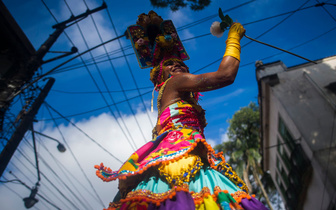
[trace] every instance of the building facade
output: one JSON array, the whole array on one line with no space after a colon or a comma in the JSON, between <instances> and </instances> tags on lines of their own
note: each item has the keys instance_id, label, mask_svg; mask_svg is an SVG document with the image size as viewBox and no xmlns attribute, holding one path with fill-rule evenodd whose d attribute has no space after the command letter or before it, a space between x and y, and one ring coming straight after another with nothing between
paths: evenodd
<instances>
[{"instance_id":1,"label":"building facade","mask_svg":"<svg viewBox=\"0 0 336 210\"><path fill-rule=\"evenodd\" d=\"M261 117L261 146L263 169L271 174L273 180L285 203L286 209L323 210L336 210L336 102L336 55L325 59L317 60L317 64L308 63L288 68L280 61L267 64L256 62L256 73L259 91L258 97Z\"/></svg>"}]
</instances>

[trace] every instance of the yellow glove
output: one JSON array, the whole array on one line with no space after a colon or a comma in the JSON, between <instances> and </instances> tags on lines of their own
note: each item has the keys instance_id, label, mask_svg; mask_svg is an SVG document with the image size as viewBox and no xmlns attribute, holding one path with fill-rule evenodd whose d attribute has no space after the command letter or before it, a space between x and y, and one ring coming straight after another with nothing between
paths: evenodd
<instances>
[{"instance_id":1,"label":"yellow glove","mask_svg":"<svg viewBox=\"0 0 336 210\"><path fill-rule=\"evenodd\" d=\"M240 54L241 50L240 41L243 36L245 32L245 30L241 24L239 23L234 23L230 28L226 42L226 49L224 56L231 56L239 60L240 62Z\"/></svg>"}]
</instances>

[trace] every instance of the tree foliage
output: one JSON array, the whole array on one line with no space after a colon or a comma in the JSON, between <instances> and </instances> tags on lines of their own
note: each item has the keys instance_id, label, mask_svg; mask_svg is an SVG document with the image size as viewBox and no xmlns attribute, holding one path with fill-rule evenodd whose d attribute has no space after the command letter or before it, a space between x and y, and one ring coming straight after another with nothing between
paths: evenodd
<instances>
[{"instance_id":1,"label":"tree foliage","mask_svg":"<svg viewBox=\"0 0 336 210\"><path fill-rule=\"evenodd\" d=\"M246 107L244 107L237 111L229 121L229 126L227 134L229 141L223 143L215 147L215 150L222 151L228 156L229 156L228 161L235 169L238 175L243 178L243 179L250 191L250 193L258 193L254 191L256 190L261 191L266 200L271 210L272 208L269 199L261 181L259 175L263 175L260 165L261 156L259 152L260 144L259 129L260 131L260 124L259 107L255 103L251 103ZM251 181L257 183L252 185L250 180L252 176L255 179ZM251 186L256 186L254 188Z\"/></svg>"},{"instance_id":2,"label":"tree foliage","mask_svg":"<svg viewBox=\"0 0 336 210\"><path fill-rule=\"evenodd\" d=\"M189 5L190 8L194 11L198 11L203 9L211 3L211 0L150 0L151 4L155 7L161 8L170 7L170 8L172 11L176 11Z\"/></svg>"},{"instance_id":3,"label":"tree foliage","mask_svg":"<svg viewBox=\"0 0 336 210\"><path fill-rule=\"evenodd\" d=\"M250 103L247 107L244 107L237 111L229 121L230 126L227 133L229 141L228 141L216 146L215 149L223 152L230 157L229 163L237 167L243 167L240 165L246 165L247 161L253 159L257 162L260 162L261 157L259 153L260 143L259 131L260 127L259 114L259 110L258 106L254 103ZM242 175L242 171L237 170L238 175Z\"/></svg>"}]
</instances>

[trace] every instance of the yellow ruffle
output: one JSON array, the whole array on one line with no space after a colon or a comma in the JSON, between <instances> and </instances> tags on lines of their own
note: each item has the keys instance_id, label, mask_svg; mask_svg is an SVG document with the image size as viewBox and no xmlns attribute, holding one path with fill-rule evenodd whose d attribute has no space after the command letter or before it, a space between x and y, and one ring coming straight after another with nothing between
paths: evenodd
<instances>
[{"instance_id":1,"label":"yellow ruffle","mask_svg":"<svg viewBox=\"0 0 336 210\"><path fill-rule=\"evenodd\" d=\"M204 202L198 205L196 205L196 210L204 210L209 209L213 210L217 210L221 209L219 208L217 203L216 203L211 195L207 195L209 196L204 197Z\"/></svg>"},{"instance_id":2,"label":"yellow ruffle","mask_svg":"<svg viewBox=\"0 0 336 210\"><path fill-rule=\"evenodd\" d=\"M177 185L175 186L181 185L185 182L189 182L191 178L193 178L201 168L203 164L200 157L193 155L189 154L176 161L172 161L167 163L163 163L159 168L160 175L164 177L172 186Z\"/></svg>"}]
</instances>

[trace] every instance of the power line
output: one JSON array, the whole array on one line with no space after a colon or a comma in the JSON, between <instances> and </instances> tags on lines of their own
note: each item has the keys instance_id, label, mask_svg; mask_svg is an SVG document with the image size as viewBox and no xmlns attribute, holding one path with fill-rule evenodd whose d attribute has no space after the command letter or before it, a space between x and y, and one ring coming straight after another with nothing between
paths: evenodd
<instances>
[{"instance_id":1,"label":"power line","mask_svg":"<svg viewBox=\"0 0 336 210\"><path fill-rule=\"evenodd\" d=\"M81 129L75 124L71 121L65 117L55 109L52 107L46 102L44 102L46 106L53 110L55 112L68 122L76 128L87 137L97 145L103 150L106 152L112 157L116 160L121 163L123 163L123 162L112 154L96 141Z\"/></svg>"},{"instance_id":2,"label":"power line","mask_svg":"<svg viewBox=\"0 0 336 210\"><path fill-rule=\"evenodd\" d=\"M287 12L264 18L250 22L246 23L243 23L244 26L260 22L279 17L299 11L305 10L311 8L317 7L323 5L314 4L316 5L313 5L302 8ZM55 75L57 73L61 73L66 71L73 70L78 68L82 68L84 66L78 66L78 65L83 63L78 63L63 68L59 68L59 70L55 71ZM182 40L182 42L189 41L198 38L204 37L210 35L211 35L211 33L207 33L205 34L204 34L196 36ZM116 57L104 60L97 62L98 63L106 62L110 60L118 59L125 56L119 56L117 57ZM102 55L94 57L97 59L99 56L99 58L108 57L104 54ZM131 49L132 47L132 45L127 45L129 46L124 47L124 49ZM133 53L130 53L125 55L128 56L135 54ZM116 53L122 52L121 51L121 49L118 49ZM213 16L208 16L210 17L214 17L219 15L211 15ZM87 60L84 62L88 62L93 59L89 59L91 60ZM93 65L92 63L88 63L87 65ZM187 23L187 25L180 27L182 28L188 25ZM199 21L196 21L192 23L196 23ZM200 24L198 23L199 24L194 24L196 25Z\"/></svg>"},{"instance_id":3,"label":"power line","mask_svg":"<svg viewBox=\"0 0 336 210\"><path fill-rule=\"evenodd\" d=\"M123 54L129 71L134 84L135 84L137 91L138 89L138 94L141 95L140 92L138 85L131 68L128 60L125 54L125 52L121 43L119 39L118 38L118 42ZM145 109L147 116L152 127L153 127L153 124L149 115L149 112L144 102L144 100L142 96L140 96L140 98ZM106 10L110 21L112 25L112 27L116 35L117 37L118 35L118 34L114 24L112 20L112 18L108 10ZM139 124L138 121L137 124Z\"/></svg>"},{"instance_id":4,"label":"power line","mask_svg":"<svg viewBox=\"0 0 336 210\"><path fill-rule=\"evenodd\" d=\"M76 191L80 194L87 205L92 209L93 209L90 205L77 188L76 186L70 179L66 173L66 172L71 176L73 180L77 181L78 184L83 187L86 191L87 192L98 202L100 201L80 182L78 180L70 171L68 171L66 167L58 160L56 158L49 150L41 140L40 138L40 142L43 147L49 154L55 162L59 168L70 182Z\"/></svg>"},{"instance_id":5,"label":"power line","mask_svg":"<svg viewBox=\"0 0 336 210\"><path fill-rule=\"evenodd\" d=\"M336 27L333 28L315 37L297 45L288 49L288 50L292 50L309 43L331 32L336 29ZM218 58L220 59L217 59L195 71L191 72L194 74L205 69L218 62L222 60L222 57ZM84 112L71 115L65 117L72 117L86 114L100 110L105 108L106 107L101 107L96 109L95 109ZM284 53L282 52L280 52L263 58L261 58L261 60L265 60L276 56ZM250 65L254 65L255 61L251 62L240 65L240 67L244 67ZM143 95L147 94L152 92L153 91L149 91L143 94ZM140 96L136 96L132 98L129 98L129 100L133 99ZM124 100L122 101L116 103L122 103L126 101L127 100ZM51 119L46 119L48 120L43 120L46 121ZM60 118L55 118L58 119ZM41 119L40 121L42 121Z\"/></svg>"},{"instance_id":6,"label":"power line","mask_svg":"<svg viewBox=\"0 0 336 210\"><path fill-rule=\"evenodd\" d=\"M114 73L121 88L123 94L126 99L127 99L127 96L124 90L117 73L116 74L115 68L112 62L111 63L111 59L109 59L110 66L111 66ZM143 131L140 126L133 110L130 103L128 101L128 105L136 122L141 134L142 134L144 140L146 143L146 138L144 135ZM128 129L128 128L123 119L119 109L118 106L115 106L118 113L121 119L123 124L127 131L130 136L132 135L131 134ZM99 31L96 23L92 15L90 15L92 22L93 22L98 35L101 42L103 42L101 35ZM99 74L102 79L104 85L107 90L109 91L109 89L100 71L99 70ZM105 44L103 47L106 55L110 58L107 51ZM114 104L114 100L111 94L109 92L109 96ZM131 139L136 149L136 145L134 139L131 137ZM86 2L83 0L86 6L87 6Z\"/></svg>"},{"instance_id":7,"label":"power line","mask_svg":"<svg viewBox=\"0 0 336 210\"><path fill-rule=\"evenodd\" d=\"M320 3L319 0L316 0L322 7L325 12L336 22L336 19L332 16L334 15L330 15L332 14L324 7L324 3Z\"/></svg>"},{"instance_id":8,"label":"power line","mask_svg":"<svg viewBox=\"0 0 336 210\"><path fill-rule=\"evenodd\" d=\"M268 33L272 30L278 26L293 15L298 11L306 4L311 0L307 0L306 2L302 4L299 8L290 13L290 14L275 25L270 28L255 38L257 39ZM243 47L245 47L254 41L251 41L249 42L242 46Z\"/></svg>"},{"instance_id":9,"label":"power line","mask_svg":"<svg viewBox=\"0 0 336 210\"><path fill-rule=\"evenodd\" d=\"M11 188L6 185L3 185L3 186L15 194L22 200L24 199L21 195ZM10 180L5 177L2 177L7 181L4 181L0 180L1 183L15 183L16 181L18 182L21 180ZM48 208L45 203L41 203L47 208ZM35 208L39 210L40 209L36 206L34 206Z\"/></svg>"},{"instance_id":10,"label":"power line","mask_svg":"<svg viewBox=\"0 0 336 210\"><path fill-rule=\"evenodd\" d=\"M85 206L83 200L86 201L86 199L84 198L80 199L72 190L60 177L44 159L43 157L39 156L39 158L52 173L54 174L56 178L60 180L60 181L64 186L70 193L71 194L78 200L81 205L83 205L84 208L87 208L87 206ZM29 140L25 139L27 144L31 147L33 146L27 141ZM79 193L79 196L80 194L83 198L83 196ZM73 183L70 181L69 179L70 183Z\"/></svg>"},{"instance_id":11,"label":"power line","mask_svg":"<svg viewBox=\"0 0 336 210\"><path fill-rule=\"evenodd\" d=\"M101 46L112 40L118 39L121 37L117 37L113 39L112 39L95 47L87 50L83 52L63 63L57 66L40 77L42 77L48 74L49 74L60 67L61 66L76 58L76 57L80 57L80 58L91 78L98 90L99 91L101 91L98 84L97 83L93 77L93 76L86 65L81 56L83 54ZM121 126L114 113L111 109L111 108L108 104L103 94L101 94L103 99L107 105L107 108L110 109L112 116L115 118L120 129L123 133L125 137L133 149L134 150L135 150L124 130ZM46 6L49 12L54 18L57 23L58 23L57 19L52 15L51 11L45 3L44 2L45 8ZM68 35L65 33L66 34L69 41L73 44L73 43ZM84 41L86 42L84 37L83 36L82 32L81 34L82 36ZM130 134L130 138L132 138L132 137ZM78 26L77 23L76 25ZM80 29L79 26L78 28ZM71 13L71 10L70 11ZM80 31L81 33L81 30Z\"/></svg>"},{"instance_id":12,"label":"power line","mask_svg":"<svg viewBox=\"0 0 336 210\"><path fill-rule=\"evenodd\" d=\"M78 167L79 167L83 174L85 178L91 187L96 196L99 200L102 206L104 207L103 201L102 200L93 186L92 183L87 176L80 164L78 160L74 154L71 148L68 144L59 128L59 127L55 120L53 120L57 129L59 132L63 140L63 141L66 145L75 161ZM60 113L59 113L48 104L45 102L43 103L47 105L47 109L51 117L53 118L53 117L49 108L54 110L53 111L58 113L60 116ZM91 139L95 142L97 142L92 139L93 138L89 138ZM73 124L72 121L71 123Z\"/></svg>"},{"instance_id":13,"label":"power line","mask_svg":"<svg viewBox=\"0 0 336 210\"><path fill-rule=\"evenodd\" d=\"M47 177L42 171L41 174L44 178L45 180L46 178L47 182L52 185L57 192L71 204L74 206L77 206L71 201L62 193L60 189L56 187L55 183L50 181ZM22 151L20 150L22 149L18 149L18 151L27 162L30 163L31 166L35 167L35 166L32 161L28 158L27 154L26 154ZM61 201L49 187L46 186L48 185L44 185L53 195ZM63 204L65 203L63 202L62 202ZM23 173L22 171L21 173Z\"/></svg>"},{"instance_id":14,"label":"power line","mask_svg":"<svg viewBox=\"0 0 336 210\"><path fill-rule=\"evenodd\" d=\"M103 107L101 107L87 111L75 114L64 116L66 118L73 117L86 114L94 112L105 109L107 107L105 106ZM133 97L114 103L116 104L120 104L126 102L128 101L126 100L130 100L140 97L139 95ZM152 89L151 91L148 91L140 95L142 95L142 96L147 94L152 93ZM41 119L38 121L48 121L52 119L50 119ZM57 118L53 118L56 119L63 119L63 117L59 117ZM109 105L113 105L115 104L111 104Z\"/></svg>"},{"instance_id":15,"label":"power line","mask_svg":"<svg viewBox=\"0 0 336 210\"><path fill-rule=\"evenodd\" d=\"M126 125L118 107L116 105L115 107L126 130L125 136L133 149L134 151L136 147L136 146L135 142L131 134ZM95 61L95 60L90 50L90 55L93 61L94 65L98 72L101 79L106 90L109 91L109 89L101 72L99 67ZM108 107L110 111L114 116L114 114L110 106L108 106L108 103L106 99L98 85L94 79L88 68L86 66L86 68L95 84L97 88L101 94L102 97ZM83 34L81 29L78 24L76 24L78 29L87 48L89 48L86 40ZM103 41L97 28L95 21L94 21L92 16L90 14L91 19L94 24L95 28L97 32L101 42L103 43ZM111 94L109 93L110 98L114 104L114 100ZM103 49L104 47L106 54L107 52L105 45L103 45ZM128 136L126 136L126 132L129 135L130 139L129 141ZM89 9L85 1L84 0L85 6L86 4L87 9ZM110 63L113 69L114 67L113 65L110 61ZM70 12L72 13L71 9L69 7ZM121 130L122 129L123 130L121 126L119 126ZM116 116L115 119L117 120ZM140 126L139 129L141 130ZM65 0L64 0L65 2L67 1ZM133 144L130 143L132 142Z\"/></svg>"},{"instance_id":16,"label":"power line","mask_svg":"<svg viewBox=\"0 0 336 210\"><path fill-rule=\"evenodd\" d=\"M60 208L53 203L51 202L39 193L36 194L43 199L45 201L57 209L61 210L60 209ZM10 171L9 173L16 178L16 182L17 181L28 189L31 190L32 190L32 189L19 179Z\"/></svg>"},{"instance_id":17,"label":"power line","mask_svg":"<svg viewBox=\"0 0 336 210\"><path fill-rule=\"evenodd\" d=\"M34 182L30 180L23 171L21 171L21 169L12 162L11 161L11 165L15 167L17 170L19 172L28 180L32 183L34 183ZM14 159L15 158L20 161L17 162L20 162L26 169L27 170L35 177L36 177L36 174L29 169L25 164L23 164L21 159L16 156L18 155L14 155ZM34 167L35 167L32 162L33 161L29 160L27 156L22 154L25 154L21 151L18 152L22 155L22 157L25 159ZM56 198L61 201L61 199L46 185L43 186L50 191L53 195ZM46 195L45 197L50 200L52 200ZM40 192L44 191L40 189ZM68 206L67 208L69 208Z\"/></svg>"},{"instance_id":18,"label":"power line","mask_svg":"<svg viewBox=\"0 0 336 210\"><path fill-rule=\"evenodd\" d=\"M94 91L81 91L83 92L77 91L71 91L73 92L69 91L57 90L52 89L51 91L52 91L68 94L96 94L100 92ZM121 91L116 90L111 90L107 91L102 91L102 93L114 93L123 92L120 90ZM138 89L148 89L150 88L153 89L152 85L147 87L143 87ZM128 92L132 91L136 91L137 89L128 89L123 91L128 91Z\"/></svg>"},{"instance_id":19,"label":"power line","mask_svg":"<svg viewBox=\"0 0 336 210\"><path fill-rule=\"evenodd\" d=\"M62 191L58 189L54 183L41 171L41 174L45 180L51 184L58 193L66 200L76 209L78 209L76 205L70 200L69 200L67 196L64 195ZM33 167L35 167L31 160L29 160L29 158L19 149L16 150L30 163Z\"/></svg>"},{"instance_id":20,"label":"power line","mask_svg":"<svg viewBox=\"0 0 336 210\"><path fill-rule=\"evenodd\" d=\"M218 13L217 13L213 15L211 15L209 16L193 22L178 28L176 29L179 31L185 30L186 29L197 25L204 22L212 19L216 17L218 17ZM224 11L223 12L225 13L230 11L241 7L251 3L257 0L252 0L247 2L246 2L231 8Z\"/></svg>"},{"instance_id":21,"label":"power line","mask_svg":"<svg viewBox=\"0 0 336 210\"><path fill-rule=\"evenodd\" d=\"M114 107L116 108L118 115L119 113L120 118L126 129L126 133L125 132L119 123L118 121L118 123L120 128L123 132L126 138L134 151L135 151L136 146L133 138L131 134L128 129L128 128L125 124L121 114L117 106ZM98 84L91 73L87 67L86 68L91 78L96 86L108 108L114 117L117 122L117 117L115 117L114 113L110 106L109 105ZM98 66L94 61L94 64L101 78L106 89L109 91L109 90ZM81 33L82 37L86 44L87 46L87 43L82 33L82 31ZM111 99L112 101L113 103L114 101L114 100L110 93L109 95ZM94 59L91 53L90 54L93 60ZM81 31L80 29L78 25L79 30ZM127 132L128 136L126 135Z\"/></svg>"}]
</instances>

